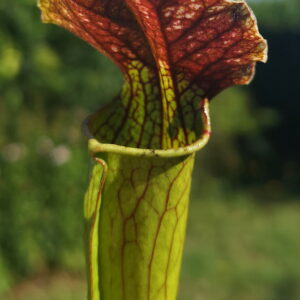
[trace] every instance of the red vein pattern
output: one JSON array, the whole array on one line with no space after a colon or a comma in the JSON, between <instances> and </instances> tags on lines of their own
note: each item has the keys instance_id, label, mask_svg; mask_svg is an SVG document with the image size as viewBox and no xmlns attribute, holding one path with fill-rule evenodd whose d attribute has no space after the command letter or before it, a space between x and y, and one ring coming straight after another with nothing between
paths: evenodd
<instances>
[{"instance_id":1,"label":"red vein pattern","mask_svg":"<svg viewBox=\"0 0 300 300\"><path fill-rule=\"evenodd\" d=\"M43 20L63 26L83 39L117 63L125 74L125 92L116 100L111 109L98 112L93 119L92 130L96 137L104 142L111 142L133 147L174 148L189 144L199 138L199 116L191 124L190 119L194 119L199 112L199 103L205 98L211 98L223 89L234 84L247 84L252 79L256 61L266 61L266 43L258 32L255 18L245 1L220 0L87 0L40 0L40 6L43 12ZM123 137L121 130L124 126Z\"/></svg>"},{"instance_id":2,"label":"red vein pattern","mask_svg":"<svg viewBox=\"0 0 300 300\"><path fill-rule=\"evenodd\" d=\"M246 84L252 79L255 61L266 61L266 43L258 33L256 19L244 1L217 0L176 0L159 1L149 0L127 0L135 13L146 34L154 53L155 58L166 62L174 74L184 74L184 78L190 82L196 83L202 89L206 91L207 96L212 97L221 90L233 84Z\"/></svg>"},{"instance_id":3,"label":"red vein pattern","mask_svg":"<svg viewBox=\"0 0 300 300\"><path fill-rule=\"evenodd\" d=\"M99 230L102 234L98 239L101 246L100 257L100 269L105 270L101 275L104 299L141 299L145 300L168 299L175 299L177 288L174 284L179 273L188 207L188 201L191 182L190 178L193 166L193 156L170 159L155 159L143 158L139 160L110 154L107 160L110 175L106 184L102 204L102 213ZM118 173L120 168L114 168L116 161L123 165L121 177ZM110 195L109 200L104 196Z\"/></svg>"},{"instance_id":4,"label":"red vein pattern","mask_svg":"<svg viewBox=\"0 0 300 300\"><path fill-rule=\"evenodd\" d=\"M77 35L93 46L99 51L109 57L121 67L124 72L126 72L128 63L134 60L141 60L149 65L153 65L153 60L151 52L147 46L144 35L130 11L122 0L116 0L112 1L106 0L97 1L85 0L63 0L59 1L51 0L42 0L38 3L42 10L42 18L44 22L52 22L63 27Z\"/></svg>"},{"instance_id":5,"label":"red vein pattern","mask_svg":"<svg viewBox=\"0 0 300 300\"><path fill-rule=\"evenodd\" d=\"M267 44L258 31L255 18L245 1L225 0L39 0L44 21L58 24L72 32L112 59L123 70L125 83L119 96L110 104L93 114L88 120L90 135L101 142L129 147L151 149L154 154L156 149L175 149L189 145L200 139L205 130L200 112L205 99L210 99L222 90L234 84L248 84L252 79L256 62L266 60ZM93 266L90 272L90 284L96 285L95 293L90 292L91 300L105 299L110 300L175 300L184 239L194 154L188 156L163 158L157 157L135 157L127 155L123 147L124 154L96 153L103 158L108 168L106 182L102 193L93 185L99 170L95 167L86 201L88 210L101 200L101 212L95 208L94 217L99 223L99 237L95 228L91 228L90 248ZM93 272L95 265L99 272Z\"/></svg>"}]
</instances>

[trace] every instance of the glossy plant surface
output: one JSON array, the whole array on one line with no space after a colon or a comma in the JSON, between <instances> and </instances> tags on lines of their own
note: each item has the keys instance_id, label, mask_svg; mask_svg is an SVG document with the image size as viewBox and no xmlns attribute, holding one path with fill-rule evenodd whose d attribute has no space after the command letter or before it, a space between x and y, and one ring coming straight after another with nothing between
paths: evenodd
<instances>
[{"instance_id":1,"label":"glossy plant surface","mask_svg":"<svg viewBox=\"0 0 300 300\"><path fill-rule=\"evenodd\" d=\"M223 89L235 84L248 84L252 78L256 61L266 61L266 43L258 32L255 18L244 1L206 0L151 0L113 0L109 1L73 0L40 0L39 5L42 10L43 21L58 24L73 32L113 60L124 73L124 84L119 96L108 105L91 115L84 124L84 130L89 140L89 150L96 163L93 170L89 187L85 197L84 216L86 221L89 288L89 300L137 299L142 300L176 299L179 272L184 240L192 169L194 162L194 153L205 145L210 135L210 125L208 107L209 100Z\"/></svg>"}]
</instances>

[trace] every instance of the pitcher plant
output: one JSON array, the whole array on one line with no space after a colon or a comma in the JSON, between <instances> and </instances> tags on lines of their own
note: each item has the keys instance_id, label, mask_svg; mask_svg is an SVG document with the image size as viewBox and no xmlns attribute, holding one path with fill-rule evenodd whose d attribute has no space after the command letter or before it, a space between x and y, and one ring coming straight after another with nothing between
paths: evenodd
<instances>
[{"instance_id":1,"label":"pitcher plant","mask_svg":"<svg viewBox=\"0 0 300 300\"><path fill-rule=\"evenodd\" d=\"M210 136L209 101L222 90L232 85L249 83L253 77L256 61L266 61L267 44L258 31L255 17L245 1L223 0L39 0L43 21L57 24L77 35L113 61L119 66L124 76L124 84L118 97L88 117L83 124L84 133L88 139L88 148L94 164L84 202L84 214L86 233L86 249L88 281L88 300L176 300L182 254L184 245L192 171L196 152L205 146Z\"/></svg>"}]
</instances>

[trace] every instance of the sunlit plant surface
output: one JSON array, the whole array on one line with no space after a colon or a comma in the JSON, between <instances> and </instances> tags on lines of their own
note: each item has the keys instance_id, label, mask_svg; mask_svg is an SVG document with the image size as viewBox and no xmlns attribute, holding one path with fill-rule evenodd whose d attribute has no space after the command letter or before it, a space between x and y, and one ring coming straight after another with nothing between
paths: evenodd
<instances>
[{"instance_id":1,"label":"sunlit plant surface","mask_svg":"<svg viewBox=\"0 0 300 300\"><path fill-rule=\"evenodd\" d=\"M89 300L137 299L142 300L176 299L178 280L184 240L192 171L195 153L205 145L211 133L208 108L209 100L222 90L234 84L248 84L252 78L256 61L266 61L266 43L258 32L254 16L244 1L208 0L103 0L40 0L39 5L42 11L43 21L61 25L82 38L114 61L124 73L124 84L119 96L110 103L93 114L84 123L84 131L89 140L89 150L95 162L84 204L84 216L86 223L86 238L89 290Z\"/></svg>"}]
</instances>

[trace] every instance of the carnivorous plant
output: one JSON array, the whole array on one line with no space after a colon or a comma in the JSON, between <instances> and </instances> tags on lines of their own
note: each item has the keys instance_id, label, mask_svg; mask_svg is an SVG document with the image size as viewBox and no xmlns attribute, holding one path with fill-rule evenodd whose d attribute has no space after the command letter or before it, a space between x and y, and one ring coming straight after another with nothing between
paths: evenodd
<instances>
[{"instance_id":1,"label":"carnivorous plant","mask_svg":"<svg viewBox=\"0 0 300 300\"><path fill-rule=\"evenodd\" d=\"M80 37L116 63L124 73L124 84L118 97L91 115L84 123L84 132L88 139L88 148L94 163L89 185L84 201L84 215L86 231L86 247L88 278L88 300L175 300L176 296L186 227L192 171L196 152L206 144L211 132L208 107L211 99L222 90L232 85L249 83L253 77L256 61L266 61L266 43L259 33L254 15L244 0L39 0L43 21L54 23L63 27Z\"/></svg>"}]
</instances>

